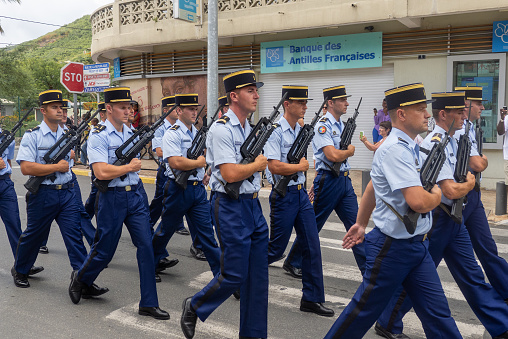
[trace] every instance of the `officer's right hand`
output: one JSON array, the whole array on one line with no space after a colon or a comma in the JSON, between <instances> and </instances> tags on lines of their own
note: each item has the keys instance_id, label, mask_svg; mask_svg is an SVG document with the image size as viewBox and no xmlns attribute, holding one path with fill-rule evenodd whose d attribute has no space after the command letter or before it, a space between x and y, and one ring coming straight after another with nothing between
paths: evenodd
<instances>
[{"instance_id":1,"label":"officer's right hand","mask_svg":"<svg viewBox=\"0 0 508 339\"><path fill-rule=\"evenodd\" d=\"M266 169L267 165L267 158L263 155L261 154L257 156L254 162L256 170L256 172L264 171Z\"/></svg>"},{"instance_id":2,"label":"officer's right hand","mask_svg":"<svg viewBox=\"0 0 508 339\"><path fill-rule=\"evenodd\" d=\"M440 198L442 193L440 188L436 183L431 190L430 193L433 194L438 195Z\"/></svg>"},{"instance_id":3,"label":"officer's right hand","mask_svg":"<svg viewBox=\"0 0 508 339\"><path fill-rule=\"evenodd\" d=\"M349 150L350 155L347 157L350 157L354 155L355 151L355 146L354 146L351 144L350 144L347 149L348 152Z\"/></svg>"},{"instance_id":4,"label":"officer's right hand","mask_svg":"<svg viewBox=\"0 0 508 339\"><path fill-rule=\"evenodd\" d=\"M205 167L206 165L206 160L204 156L202 156L204 155L200 156L196 159L198 167L199 168Z\"/></svg>"},{"instance_id":5,"label":"officer's right hand","mask_svg":"<svg viewBox=\"0 0 508 339\"><path fill-rule=\"evenodd\" d=\"M6 165L2 157L0 157L0 170L4 169L5 167L6 169Z\"/></svg>"},{"instance_id":6,"label":"officer's right hand","mask_svg":"<svg viewBox=\"0 0 508 339\"><path fill-rule=\"evenodd\" d=\"M65 173L69 171L69 163L67 161L62 159L57 164L57 172Z\"/></svg>"},{"instance_id":7,"label":"officer's right hand","mask_svg":"<svg viewBox=\"0 0 508 339\"><path fill-rule=\"evenodd\" d=\"M302 157L299 163L300 167L300 171L304 172L308 170L309 169L309 165L308 160L304 157Z\"/></svg>"},{"instance_id":8,"label":"officer's right hand","mask_svg":"<svg viewBox=\"0 0 508 339\"><path fill-rule=\"evenodd\" d=\"M136 172L140 170L141 168L141 160L137 158L133 158L130 162L129 164L130 168L130 172Z\"/></svg>"},{"instance_id":9,"label":"officer's right hand","mask_svg":"<svg viewBox=\"0 0 508 339\"><path fill-rule=\"evenodd\" d=\"M466 178L466 182L469 188L469 190L472 190L474 188L476 181L475 175L474 175L470 172L468 172Z\"/></svg>"}]
</instances>

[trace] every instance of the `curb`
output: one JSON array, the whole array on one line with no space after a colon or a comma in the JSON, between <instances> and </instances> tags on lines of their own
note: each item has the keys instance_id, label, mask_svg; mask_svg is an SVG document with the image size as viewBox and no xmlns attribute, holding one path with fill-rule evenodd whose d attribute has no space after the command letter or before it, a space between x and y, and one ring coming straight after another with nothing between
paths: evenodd
<instances>
[{"instance_id":1,"label":"curb","mask_svg":"<svg viewBox=\"0 0 508 339\"><path fill-rule=\"evenodd\" d=\"M91 173L90 170L87 170L72 168L72 171L77 175L82 176L86 176L90 177ZM147 177L140 176L140 180L141 179L143 183L150 184L155 184L156 179L155 178Z\"/></svg>"}]
</instances>

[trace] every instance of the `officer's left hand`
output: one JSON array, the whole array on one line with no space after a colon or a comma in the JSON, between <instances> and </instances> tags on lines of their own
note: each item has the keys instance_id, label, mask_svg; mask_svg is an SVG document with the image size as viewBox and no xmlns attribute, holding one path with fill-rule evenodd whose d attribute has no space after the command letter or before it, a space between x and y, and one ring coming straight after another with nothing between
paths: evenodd
<instances>
[{"instance_id":1,"label":"officer's left hand","mask_svg":"<svg viewBox=\"0 0 508 339\"><path fill-rule=\"evenodd\" d=\"M6 165L2 157L0 157L0 170L4 169L5 167L6 169Z\"/></svg>"},{"instance_id":2,"label":"officer's left hand","mask_svg":"<svg viewBox=\"0 0 508 339\"><path fill-rule=\"evenodd\" d=\"M474 175L470 172L468 172L466 179L466 183L468 184L469 190L472 190L474 188L476 181L475 175Z\"/></svg>"},{"instance_id":3,"label":"officer's left hand","mask_svg":"<svg viewBox=\"0 0 508 339\"><path fill-rule=\"evenodd\" d=\"M73 150L71 150L70 157L70 159L75 159L75 151Z\"/></svg>"},{"instance_id":4,"label":"officer's left hand","mask_svg":"<svg viewBox=\"0 0 508 339\"><path fill-rule=\"evenodd\" d=\"M342 247L345 249L349 249L362 242L363 242L365 233L365 227L362 226L356 223L355 223L349 230L344 237Z\"/></svg>"},{"instance_id":5,"label":"officer's left hand","mask_svg":"<svg viewBox=\"0 0 508 339\"><path fill-rule=\"evenodd\" d=\"M210 175L209 175L205 173L205 174L202 181L205 186L207 186L210 180Z\"/></svg>"}]
</instances>

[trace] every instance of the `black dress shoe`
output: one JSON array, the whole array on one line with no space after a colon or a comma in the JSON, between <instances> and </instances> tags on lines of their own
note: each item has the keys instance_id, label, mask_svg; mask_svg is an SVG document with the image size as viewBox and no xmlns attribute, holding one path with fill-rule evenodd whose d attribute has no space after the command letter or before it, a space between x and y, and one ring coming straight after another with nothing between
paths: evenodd
<instances>
[{"instance_id":1,"label":"black dress shoe","mask_svg":"<svg viewBox=\"0 0 508 339\"><path fill-rule=\"evenodd\" d=\"M28 275L29 276L31 276L39 273L43 271L44 269L44 267L40 266L32 266L32 267L29 272Z\"/></svg>"},{"instance_id":2,"label":"black dress shoe","mask_svg":"<svg viewBox=\"0 0 508 339\"><path fill-rule=\"evenodd\" d=\"M311 312L321 316L331 317L334 316L334 312L332 309L325 307L322 303L316 302L311 302L303 300L301 300L300 310L304 312Z\"/></svg>"},{"instance_id":3,"label":"black dress shoe","mask_svg":"<svg viewBox=\"0 0 508 339\"><path fill-rule=\"evenodd\" d=\"M159 273L163 271L168 268L175 266L180 261L177 259L170 259L164 258L160 260L156 266L156 273Z\"/></svg>"},{"instance_id":4,"label":"black dress shoe","mask_svg":"<svg viewBox=\"0 0 508 339\"><path fill-rule=\"evenodd\" d=\"M197 315L192 307L191 303L192 297L188 297L188 298L184 300L182 306L183 310L181 318L181 327L184 334L187 339L193 339L195 332L195 328L197 320Z\"/></svg>"},{"instance_id":5,"label":"black dress shoe","mask_svg":"<svg viewBox=\"0 0 508 339\"><path fill-rule=\"evenodd\" d=\"M72 272L71 277L71 282L69 286L68 292L71 300L74 304L78 304L82 296L83 284L77 279L78 271L76 270Z\"/></svg>"},{"instance_id":6,"label":"black dress shoe","mask_svg":"<svg viewBox=\"0 0 508 339\"><path fill-rule=\"evenodd\" d=\"M85 286L82 290L81 297L84 299L89 299L93 297L97 297L104 294L108 292L110 290L107 288L102 288L96 285L97 284L92 284L92 286Z\"/></svg>"},{"instance_id":7,"label":"black dress shoe","mask_svg":"<svg viewBox=\"0 0 508 339\"><path fill-rule=\"evenodd\" d=\"M182 235L186 235L186 236L190 235L190 233L184 226L184 228L177 230L176 233Z\"/></svg>"},{"instance_id":8,"label":"black dress shoe","mask_svg":"<svg viewBox=\"0 0 508 339\"><path fill-rule=\"evenodd\" d=\"M241 296L240 290L236 290L233 294L233 296L236 298L234 299L240 300Z\"/></svg>"},{"instance_id":9,"label":"black dress shoe","mask_svg":"<svg viewBox=\"0 0 508 339\"><path fill-rule=\"evenodd\" d=\"M297 268L286 262L284 262L283 267L283 269L293 277L296 278L301 279L302 277L302 273L301 269Z\"/></svg>"},{"instance_id":10,"label":"black dress shoe","mask_svg":"<svg viewBox=\"0 0 508 339\"><path fill-rule=\"evenodd\" d=\"M402 333L397 334L389 332L389 331L385 329L377 322L376 322L375 326L375 330L376 334L382 337L390 339L408 339L410 338L406 335Z\"/></svg>"},{"instance_id":11,"label":"black dress shoe","mask_svg":"<svg viewBox=\"0 0 508 339\"><path fill-rule=\"evenodd\" d=\"M156 319L161 320L166 320L170 319L170 317L169 313L165 311L160 309L159 307L139 307L139 312L138 310L139 315L148 316L150 316Z\"/></svg>"},{"instance_id":12,"label":"black dress shoe","mask_svg":"<svg viewBox=\"0 0 508 339\"><path fill-rule=\"evenodd\" d=\"M30 287L30 285L28 279L28 275L17 272L14 267L12 267L11 272L15 286L18 287L22 288L26 288Z\"/></svg>"},{"instance_id":13,"label":"black dress shoe","mask_svg":"<svg viewBox=\"0 0 508 339\"><path fill-rule=\"evenodd\" d=\"M49 250L47 246L41 246L39 250L39 253L44 254L48 254L49 252Z\"/></svg>"},{"instance_id":14,"label":"black dress shoe","mask_svg":"<svg viewBox=\"0 0 508 339\"><path fill-rule=\"evenodd\" d=\"M194 244L191 244L190 251L191 255L196 259L201 261L205 261L207 260L205 255L203 251L202 250L195 247Z\"/></svg>"},{"instance_id":15,"label":"black dress shoe","mask_svg":"<svg viewBox=\"0 0 508 339\"><path fill-rule=\"evenodd\" d=\"M155 279L156 283L158 283L162 281L162 280L158 273L155 273Z\"/></svg>"}]
</instances>

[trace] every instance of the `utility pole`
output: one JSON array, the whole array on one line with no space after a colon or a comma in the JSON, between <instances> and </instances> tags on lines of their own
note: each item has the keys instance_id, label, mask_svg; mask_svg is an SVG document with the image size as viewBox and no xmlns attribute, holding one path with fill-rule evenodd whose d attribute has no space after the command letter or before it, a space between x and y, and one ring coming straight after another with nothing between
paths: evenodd
<instances>
[{"instance_id":1,"label":"utility pole","mask_svg":"<svg viewBox=\"0 0 508 339\"><path fill-rule=\"evenodd\" d=\"M216 110L218 106L218 5L217 0L208 0L208 37L207 60L207 112L212 112L207 115L208 119L208 126L210 126L212 115Z\"/></svg>"}]
</instances>

